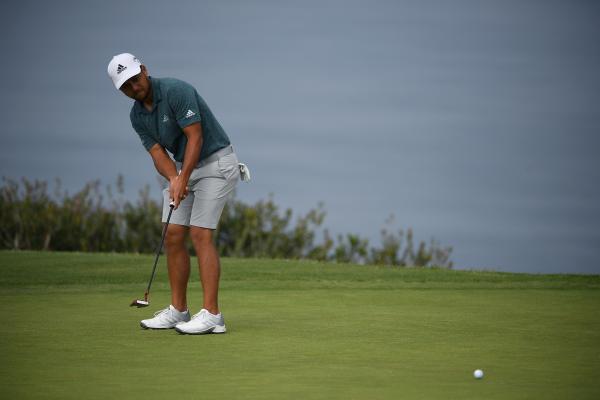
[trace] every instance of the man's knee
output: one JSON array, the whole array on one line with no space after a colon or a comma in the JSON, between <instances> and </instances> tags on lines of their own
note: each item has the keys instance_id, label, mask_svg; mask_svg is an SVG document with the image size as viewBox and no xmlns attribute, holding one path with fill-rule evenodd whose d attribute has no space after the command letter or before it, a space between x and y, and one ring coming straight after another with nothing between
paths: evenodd
<instances>
[{"instance_id":1,"label":"man's knee","mask_svg":"<svg viewBox=\"0 0 600 400\"><path fill-rule=\"evenodd\" d=\"M195 227L192 226L190 229L190 234L193 241L195 245L203 245L212 244L212 230L207 228Z\"/></svg>"},{"instance_id":2,"label":"man's knee","mask_svg":"<svg viewBox=\"0 0 600 400\"><path fill-rule=\"evenodd\" d=\"M168 225L167 232L165 238L165 246L168 248L172 248L180 246L184 244L186 233L187 227L180 225L173 225Z\"/></svg>"}]
</instances>

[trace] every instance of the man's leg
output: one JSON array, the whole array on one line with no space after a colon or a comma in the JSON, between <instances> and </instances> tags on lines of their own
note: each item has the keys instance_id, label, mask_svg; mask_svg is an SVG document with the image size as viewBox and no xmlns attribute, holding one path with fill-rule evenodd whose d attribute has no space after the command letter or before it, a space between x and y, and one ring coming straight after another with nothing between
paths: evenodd
<instances>
[{"instance_id":1,"label":"man's leg","mask_svg":"<svg viewBox=\"0 0 600 400\"><path fill-rule=\"evenodd\" d=\"M219 313L218 300L218 289L220 274L220 263L218 254L213 242L211 229L192 226L190 228L191 237L198 258L201 281L203 289L203 293L204 309L215 315Z\"/></svg>"},{"instance_id":2,"label":"man's leg","mask_svg":"<svg viewBox=\"0 0 600 400\"><path fill-rule=\"evenodd\" d=\"M171 290L171 303L177 310L182 311L187 310L187 301L186 294L190 271L190 258L185 244L185 240L188 228L183 225L170 224L167 229L165 241L169 279Z\"/></svg>"}]
</instances>

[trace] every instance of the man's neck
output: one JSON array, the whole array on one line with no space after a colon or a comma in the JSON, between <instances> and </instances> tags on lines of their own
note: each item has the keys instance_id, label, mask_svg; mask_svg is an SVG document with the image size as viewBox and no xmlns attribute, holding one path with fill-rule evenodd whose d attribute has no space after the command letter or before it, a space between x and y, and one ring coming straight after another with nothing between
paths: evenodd
<instances>
[{"instance_id":1,"label":"man's neck","mask_svg":"<svg viewBox=\"0 0 600 400\"><path fill-rule=\"evenodd\" d=\"M148 94L144 99L142 102L142 103L147 110L151 111L153 106L153 87L151 79L150 82Z\"/></svg>"}]
</instances>

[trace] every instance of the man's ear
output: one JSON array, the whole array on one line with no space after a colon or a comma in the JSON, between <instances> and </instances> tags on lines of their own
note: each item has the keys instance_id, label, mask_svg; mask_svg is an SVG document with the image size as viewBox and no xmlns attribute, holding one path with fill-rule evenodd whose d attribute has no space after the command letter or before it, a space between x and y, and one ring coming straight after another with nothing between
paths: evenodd
<instances>
[{"instance_id":1,"label":"man's ear","mask_svg":"<svg viewBox=\"0 0 600 400\"><path fill-rule=\"evenodd\" d=\"M146 67L144 66L146 65L140 65L141 70L144 75L146 76L148 75L148 71Z\"/></svg>"}]
</instances>

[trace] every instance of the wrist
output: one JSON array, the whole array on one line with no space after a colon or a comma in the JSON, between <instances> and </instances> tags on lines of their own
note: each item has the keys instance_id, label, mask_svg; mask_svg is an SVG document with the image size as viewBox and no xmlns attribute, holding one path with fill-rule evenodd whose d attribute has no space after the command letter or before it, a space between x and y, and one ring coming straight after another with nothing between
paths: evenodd
<instances>
[{"instance_id":1,"label":"wrist","mask_svg":"<svg viewBox=\"0 0 600 400\"><path fill-rule=\"evenodd\" d=\"M189 171L189 172L183 169L179 172L179 173L178 177L184 182L187 184L188 181L191 174L191 171Z\"/></svg>"},{"instance_id":2,"label":"wrist","mask_svg":"<svg viewBox=\"0 0 600 400\"><path fill-rule=\"evenodd\" d=\"M172 185L176 183L180 185L187 186L187 184L189 180L183 173L179 173L181 174L173 176L169 179L170 184Z\"/></svg>"}]
</instances>

